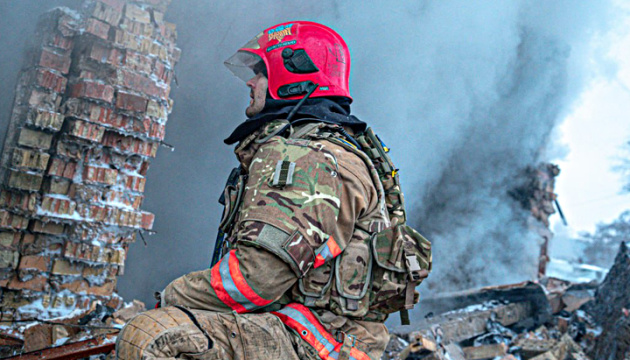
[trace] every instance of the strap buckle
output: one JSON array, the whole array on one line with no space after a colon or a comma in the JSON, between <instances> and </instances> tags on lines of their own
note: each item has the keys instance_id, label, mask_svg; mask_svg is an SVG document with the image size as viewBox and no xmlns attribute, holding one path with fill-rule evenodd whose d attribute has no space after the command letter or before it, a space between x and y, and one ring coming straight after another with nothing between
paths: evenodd
<instances>
[{"instance_id":1,"label":"strap buckle","mask_svg":"<svg viewBox=\"0 0 630 360\"><path fill-rule=\"evenodd\" d=\"M405 255L406 262L408 274L412 282L418 282L428 277L428 271L421 268L416 256L412 254L413 255Z\"/></svg>"}]
</instances>

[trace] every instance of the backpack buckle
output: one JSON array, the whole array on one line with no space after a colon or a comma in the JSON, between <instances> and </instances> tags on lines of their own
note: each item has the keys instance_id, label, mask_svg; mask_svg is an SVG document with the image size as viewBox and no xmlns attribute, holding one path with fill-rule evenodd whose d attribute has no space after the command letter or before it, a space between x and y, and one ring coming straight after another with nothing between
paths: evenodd
<instances>
[{"instance_id":1,"label":"backpack buckle","mask_svg":"<svg viewBox=\"0 0 630 360\"><path fill-rule=\"evenodd\" d=\"M416 256L412 254L413 255L405 255L406 263L408 274L412 282L418 282L428 277L428 271L421 268Z\"/></svg>"}]
</instances>

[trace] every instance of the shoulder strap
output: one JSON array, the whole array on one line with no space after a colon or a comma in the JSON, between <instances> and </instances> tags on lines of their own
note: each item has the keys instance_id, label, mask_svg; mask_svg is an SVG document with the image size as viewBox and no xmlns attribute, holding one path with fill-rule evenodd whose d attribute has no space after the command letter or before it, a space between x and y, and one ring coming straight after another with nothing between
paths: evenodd
<instances>
[{"instance_id":1,"label":"shoulder strap","mask_svg":"<svg viewBox=\"0 0 630 360\"><path fill-rule=\"evenodd\" d=\"M367 128L364 132L355 137L361 148L361 150L370 158L376 169L383 187L385 194L385 199L389 215L393 225L406 223L406 213L404 203L404 197L400 185L398 170L394 165L388 153L389 149L372 130L371 128Z\"/></svg>"}]
</instances>

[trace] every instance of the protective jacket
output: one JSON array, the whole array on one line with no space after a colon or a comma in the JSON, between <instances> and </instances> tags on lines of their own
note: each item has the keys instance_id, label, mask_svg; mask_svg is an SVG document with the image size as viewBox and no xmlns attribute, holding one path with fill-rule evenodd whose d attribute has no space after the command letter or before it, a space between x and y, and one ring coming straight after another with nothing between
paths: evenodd
<instances>
[{"instance_id":1,"label":"protective jacket","mask_svg":"<svg viewBox=\"0 0 630 360\"><path fill-rule=\"evenodd\" d=\"M353 126L343 127L339 122L316 119L304 115L290 125L286 120L266 120L255 130L242 131L236 138L241 141L234 151L241 165L237 180L224 189L225 207L220 229L227 234L222 259L210 269L190 274L174 281L163 292L163 305L178 305L221 313L232 312L239 314L256 313L273 314L314 353L321 359L380 359L390 336L383 322L388 314L418 302L413 289L426 275L431 263L430 244L418 234L404 225L404 208L395 170L388 159L378 170L373 159L385 154L365 155L374 148L367 137L356 139L347 133ZM389 167L389 183L382 179Z\"/></svg>"}]
</instances>

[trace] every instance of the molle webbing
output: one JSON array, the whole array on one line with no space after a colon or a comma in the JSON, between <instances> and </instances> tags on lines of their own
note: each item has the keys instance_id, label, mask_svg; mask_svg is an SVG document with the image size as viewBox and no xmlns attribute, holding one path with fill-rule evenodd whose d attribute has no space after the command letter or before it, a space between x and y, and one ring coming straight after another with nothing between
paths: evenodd
<instances>
[{"instance_id":1,"label":"molle webbing","mask_svg":"<svg viewBox=\"0 0 630 360\"><path fill-rule=\"evenodd\" d=\"M398 171L394 166L388 154L389 150L381 141L371 128L367 128L365 132L357 136L356 139L363 151L370 159L374 165L377 171L385 193L385 200L392 224L402 224L406 222L406 213L404 205L404 198L401 190Z\"/></svg>"}]
</instances>

